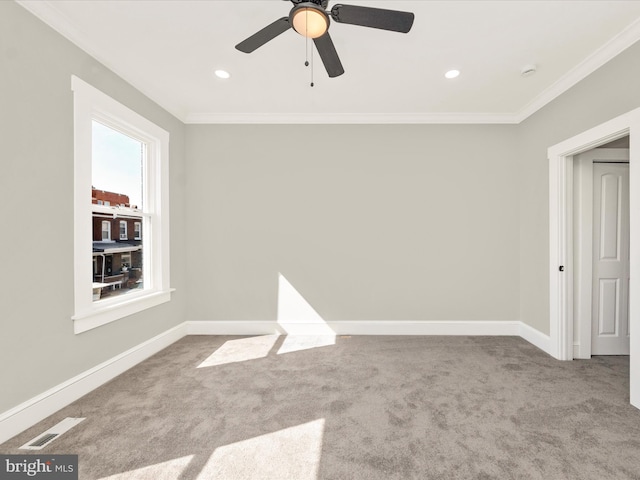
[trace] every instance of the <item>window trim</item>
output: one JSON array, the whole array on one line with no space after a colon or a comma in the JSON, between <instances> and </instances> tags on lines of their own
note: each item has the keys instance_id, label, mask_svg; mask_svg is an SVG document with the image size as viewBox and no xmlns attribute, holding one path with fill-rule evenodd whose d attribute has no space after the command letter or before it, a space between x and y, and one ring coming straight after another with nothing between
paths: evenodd
<instances>
[{"instance_id":1,"label":"window trim","mask_svg":"<svg viewBox=\"0 0 640 480\"><path fill-rule=\"evenodd\" d=\"M142 238L142 222L138 221L134 222L134 240L141 240Z\"/></svg>"},{"instance_id":2,"label":"window trim","mask_svg":"<svg viewBox=\"0 0 640 480\"><path fill-rule=\"evenodd\" d=\"M169 133L148 120L72 74L71 87L73 92L74 120L74 315L74 332L78 334L169 301L171 290L170 286L169 227ZM143 141L147 146L148 159L145 172L146 186L143 202L145 206L144 222L152 221L153 227L145 229L150 235L145 244L145 290L94 302L93 298L92 277L92 242L86 240L92 238L92 211L96 206L91 203L92 169L92 123L93 119ZM101 206L100 208L116 208Z\"/></svg>"}]
</instances>

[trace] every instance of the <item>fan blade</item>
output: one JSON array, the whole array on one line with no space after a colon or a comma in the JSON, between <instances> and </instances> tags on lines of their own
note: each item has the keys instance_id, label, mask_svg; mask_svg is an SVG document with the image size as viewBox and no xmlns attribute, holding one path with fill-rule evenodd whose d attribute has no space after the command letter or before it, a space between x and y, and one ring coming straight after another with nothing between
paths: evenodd
<instances>
[{"instance_id":1,"label":"fan blade","mask_svg":"<svg viewBox=\"0 0 640 480\"><path fill-rule=\"evenodd\" d=\"M245 40L238 44L235 48L245 53L250 53L273 39L287 30L291 28L288 17L282 17L256 33Z\"/></svg>"},{"instance_id":2,"label":"fan blade","mask_svg":"<svg viewBox=\"0 0 640 480\"><path fill-rule=\"evenodd\" d=\"M331 11L331 15L334 20L338 22L398 32L404 33L408 33L413 25L414 17L414 13L400 11L381 9L368 7L344 5L339 4L332 7Z\"/></svg>"},{"instance_id":3,"label":"fan blade","mask_svg":"<svg viewBox=\"0 0 640 480\"><path fill-rule=\"evenodd\" d=\"M323 35L314 39L315 46L321 58L329 76L330 77L336 77L343 74L344 70L328 31Z\"/></svg>"}]
</instances>

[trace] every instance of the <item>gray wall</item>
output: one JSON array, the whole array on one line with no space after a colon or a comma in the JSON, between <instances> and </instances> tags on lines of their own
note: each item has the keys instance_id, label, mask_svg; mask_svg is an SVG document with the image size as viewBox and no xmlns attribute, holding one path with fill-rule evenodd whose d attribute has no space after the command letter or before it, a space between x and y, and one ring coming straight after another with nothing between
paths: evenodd
<instances>
[{"instance_id":1,"label":"gray wall","mask_svg":"<svg viewBox=\"0 0 640 480\"><path fill-rule=\"evenodd\" d=\"M272 320L276 318L278 273L282 273L325 320L517 320L519 315L519 259L518 180L515 126L357 125L276 126L187 125L187 213L189 264L188 320Z\"/></svg>"},{"instance_id":2,"label":"gray wall","mask_svg":"<svg viewBox=\"0 0 640 480\"><path fill-rule=\"evenodd\" d=\"M636 108L640 107L640 43L636 43L565 93L530 117L518 126L520 213L520 236L521 248L520 269L520 288L521 320L544 333L549 334L549 200L549 172L547 156L548 148L577 134Z\"/></svg>"},{"instance_id":3,"label":"gray wall","mask_svg":"<svg viewBox=\"0 0 640 480\"><path fill-rule=\"evenodd\" d=\"M521 320L544 333L549 334L548 229L548 147L640 106L640 44L635 44L518 126L215 126L187 126L189 261L191 279L186 318L199 320L270 319L276 318L277 274L282 273L326 320L424 319ZM312 138L321 138L322 149L307 147Z\"/></svg>"},{"instance_id":4,"label":"gray wall","mask_svg":"<svg viewBox=\"0 0 640 480\"><path fill-rule=\"evenodd\" d=\"M0 278L1 305L0 310L0 413L184 321L185 289L186 291L184 220L185 197L184 146L184 125L79 49L13 2L0 2L0 201L2 268ZM78 76L169 131L171 135L170 155L172 284L177 290L169 303L79 335L74 335L71 317L73 309L73 100L70 84L71 73Z\"/></svg>"}]
</instances>

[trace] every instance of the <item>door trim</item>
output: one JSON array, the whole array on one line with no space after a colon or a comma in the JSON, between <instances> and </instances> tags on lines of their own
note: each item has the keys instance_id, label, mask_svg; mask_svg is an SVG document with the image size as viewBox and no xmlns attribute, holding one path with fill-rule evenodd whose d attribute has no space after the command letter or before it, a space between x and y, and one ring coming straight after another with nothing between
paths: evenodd
<instances>
[{"instance_id":1,"label":"door trim","mask_svg":"<svg viewBox=\"0 0 640 480\"><path fill-rule=\"evenodd\" d=\"M573 218L573 156L587 151L625 136L630 135L630 211L640 211L640 107L548 148L549 176L549 302L551 355L560 360L573 360ZM636 313L636 305L640 305L640 216L632 215L630 223L630 268L631 286L629 294L630 308L629 316L631 333L630 340L630 354L632 359L640 358L640 307ZM640 362L630 361L630 394L631 404L640 408ZM564 271L559 271L559 266L564 266Z\"/></svg>"}]
</instances>

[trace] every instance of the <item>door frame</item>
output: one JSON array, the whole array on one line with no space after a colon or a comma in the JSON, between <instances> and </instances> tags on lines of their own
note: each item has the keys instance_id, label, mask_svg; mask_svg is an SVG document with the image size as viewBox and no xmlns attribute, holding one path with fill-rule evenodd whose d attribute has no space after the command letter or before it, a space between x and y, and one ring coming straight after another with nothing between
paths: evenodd
<instances>
[{"instance_id":1,"label":"door frame","mask_svg":"<svg viewBox=\"0 0 640 480\"><path fill-rule=\"evenodd\" d=\"M574 194L573 198L574 214L574 244L574 269L574 317L573 358L586 359L591 358L592 338L592 318L593 262L593 170L595 162L611 163L628 162L629 156L629 148L598 148L573 156L574 178ZM576 325L578 331L576 336Z\"/></svg>"},{"instance_id":2,"label":"door frame","mask_svg":"<svg viewBox=\"0 0 640 480\"><path fill-rule=\"evenodd\" d=\"M548 151L549 174L549 274L550 354L560 360L573 360L573 293L574 289L573 264L573 156L629 135L630 139L629 174L630 212L640 212L640 108L631 111L550 147ZM629 293L630 349L630 359L640 358L640 215L631 215L630 224L630 289ZM630 403L640 409L640 362L630 361Z\"/></svg>"}]
</instances>

